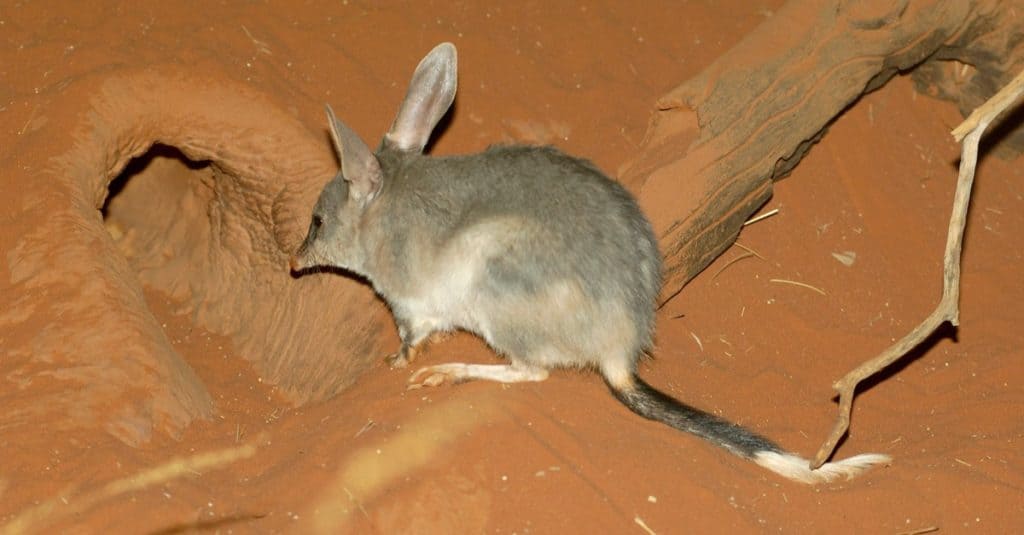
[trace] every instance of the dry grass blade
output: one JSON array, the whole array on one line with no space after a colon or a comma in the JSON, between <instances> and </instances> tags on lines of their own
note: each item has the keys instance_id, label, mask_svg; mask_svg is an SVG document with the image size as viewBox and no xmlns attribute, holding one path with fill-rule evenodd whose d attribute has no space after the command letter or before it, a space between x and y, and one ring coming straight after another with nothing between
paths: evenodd
<instances>
[{"instance_id":1,"label":"dry grass blade","mask_svg":"<svg viewBox=\"0 0 1024 535\"><path fill-rule=\"evenodd\" d=\"M245 445L173 459L166 463L137 473L131 476L113 481L97 489L64 497L53 498L21 512L0 529L0 535L16 535L37 531L61 518L84 512L107 500L122 494L140 490L183 477L201 475L204 470L220 468L239 460L252 457L256 451L255 442ZM66 503L61 509L57 507Z\"/></svg>"},{"instance_id":2,"label":"dry grass blade","mask_svg":"<svg viewBox=\"0 0 1024 535\"><path fill-rule=\"evenodd\" d=\"M931 527L922 528L910 531L902 532L897 535L922 535L939 531L939 528L936 526L929 526Z\"/></svg>"},{"instance_id":3,"label":"dry grass blade","mask_svg":"<svg viewBox=\"0 0 1024 535\"><path fill-rule=\"evenodd\" d=\"M267 43L261 40L255 38L246 26L242 25L241 27L247 36L253 43L256 47L259 52L271 55L272 52Z\"/></svg>"},{"instance_id":4,"label":"dry grass blade","mask_svg":"<svg viewBox=\"0 0 1024 535\"><path fill-rule=\"evenodd\" d=\"M763 214L754 217L744 222L742 226L746 226L760 221L773 216L779 213L779 209L777 208L769 211Z\"/></svg>"},{"instance_id":5,"label":"dry grass blade","mask_svg":"<svg viewBox=\"0 0 1024 535\"><path fill-rule=\"evenodd\" d=\"M767 261L765 257L761 255L750 247L744 245L738 241L733 244L741 248L757 257L762 260Z\"/></svg>"},{"instance_id":6,"label":"dry grass blade","mask_svg":"<svg viewBox=\"0 0 1024 535\"><path fill-rule=\"evenodd\" d=\"M824 296L827 295L825 291L821 289L811 285L801 282L784 279L769 279L769 282L777 283L786 284L797 286L809 289L818 293Z\"/></svg>"},{"instance_id":7,"label":"dry grass blade","mask_svg":"<svg viewBox=\"0 0 1024 535\"><path fill-rule=\"evenodd\" d=\"M639 516L634 516L634 522L649 535L657 535Z\"/></svg>"},{"instance_id":8,"label":"dry grass blade","mask_svg":"<svg viewBox=\"0 0 1024 535\"><path fill-rule=\"evenodd\" d=\"M748 252L741 255L729 261L724 265L712 276L712 280L716 279L724 270L733 264L747 258L756 256L752 253Z\"/></svg>"},{"instance_id":9,"label":"dry grass blade","mask_svg":"<svg viewBox=\"0 0 1024 535\"><path fill-rule=\"evenodd\" d=\"M977 162L978 148L981 137L989 125L1024 94L1024 72L1021 72L1004 88L978 108L959 126L953 131L954 137L961 142L961 161L947 237L944 261L943 293L939 303L931 314L908 334L877 356L861 364L834 384L834 388L839 394L839 414L832 431L811 461L811 468L818 468L831 456L839 440L848 430L856 387L862 381L890 365L922 342L946 321L954 326L958 325L958 306L960 287L960 260L963 237Z\"/></svg>"}]
</instances>

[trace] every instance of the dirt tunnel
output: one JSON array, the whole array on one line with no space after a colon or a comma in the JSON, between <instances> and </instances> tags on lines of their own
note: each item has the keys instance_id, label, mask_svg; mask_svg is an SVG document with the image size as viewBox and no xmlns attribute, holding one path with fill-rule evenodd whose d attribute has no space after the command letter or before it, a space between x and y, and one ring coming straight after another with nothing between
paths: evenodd
<instances>
[{"instance_id":1,"label":"dirt tunnel","mask_svg":"<svg viewBox=\"0 0 1024 535\"><path fill-rule=\"evenodd\" d=\"M326 139L247 88L228 81L196 80L181 72L167 71L115 75L74 89L96 92L89 109L71 129L70 149L55 158L47 173L60 186L45 196L26 191L26 205L39 212L41 224L9 250L22 282L44 288L33 295L67 294L50 314L43 313L35 351L21 355L13 375L54 377L58 384L46 386L51 402L16 408L27 421L34 410L66 411L67 427L101 426L128 444L148 441L155 428L175 436L193 419L210 416L214 410L207 389L170 343L143 297L143 285L171 297L181 314L208 331L228 336L264 382L276 385L289 401L299 404L328 397L351 384L380 354L381 326L388 324L385 310L368 287L339 276L293 278L287 267L287 257L303 236L316 191L337 168ZM41 388L40 382L26 379L25 388ZM66 239L50 240L47 236L67 234ZM352 315L350 310L369 310L367 314Z\"/></svg>"}]
</instances>

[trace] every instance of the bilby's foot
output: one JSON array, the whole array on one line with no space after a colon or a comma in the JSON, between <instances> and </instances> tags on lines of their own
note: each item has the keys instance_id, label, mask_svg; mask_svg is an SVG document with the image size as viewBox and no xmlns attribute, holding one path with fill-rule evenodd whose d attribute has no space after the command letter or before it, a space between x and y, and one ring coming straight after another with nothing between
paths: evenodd
<instances>
[{"instance_id":1,"label":"bilby's foot","mask_svg":"<svg viewBox=\"0 0 1024 535\"><path fill-rule=\"evenodd\" d=\"M485 380L508 383L545 381L549 374L544 368L513 364L503 365L489 365L453 363L422 367L410 377L408 389L437 386L448 382L453 384L473 380Z\"/></svg>"}]
</instances>

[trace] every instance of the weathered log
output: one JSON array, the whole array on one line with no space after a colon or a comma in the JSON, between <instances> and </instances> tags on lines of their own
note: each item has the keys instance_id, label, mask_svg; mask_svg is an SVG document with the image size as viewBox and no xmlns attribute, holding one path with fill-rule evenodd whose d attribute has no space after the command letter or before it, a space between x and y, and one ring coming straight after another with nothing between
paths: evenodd
<instances>
[{"instance_id":1,"label":"weathered log","mask_svg":"<svg viewBox=\"0 0 1024 535\"><path fill-rule=\"evenodd\" d=\"M993 0L942 0L858 2L791 0L779 12L698 75L661 98L638 156L620 171L623 180L634 186L642 184L640 199L659 235L666 265L662 301L678 293L685 284L734 242L744 221L771 196L772 181L786 175L822 135L830 122L862 95L877 88L899 72L914 68L930 59L971 63L977 66L952 83L929 65L918 81L932 86L931 95L960 98L962 109L971 109L1012 77L1021 54L1016 54L1023 32L1006 13L1024 7L1024 1L1000 2ZM681 182L686 195L678 195Z\"/></svg>"}]
</instances>

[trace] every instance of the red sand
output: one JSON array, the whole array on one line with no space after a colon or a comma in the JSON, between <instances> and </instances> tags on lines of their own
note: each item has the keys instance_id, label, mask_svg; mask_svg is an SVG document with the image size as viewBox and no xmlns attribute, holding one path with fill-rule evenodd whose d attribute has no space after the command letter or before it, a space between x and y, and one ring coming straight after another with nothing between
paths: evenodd
<instances>
[{"instance_id":1,"label":"red sand","mask_svg":"<svg viewBox=\"0 0 1024 535\"><path fill-rule=\"evenodd\" d=\"M289 174L273 162L300 159L319 175L332 164L320 109L326 101L366 139L375 139L389 123L417 59L438 42L451 39L461 50L458 111L433 149L438 154L470 152L500 141L548 142L591 159L611 174L637 150L655 99L714 59L772 13L778 2L710 6L667 2L551 7L543 3L497 6L338 2L298 5L101 5L85 13L53 3L6 6L0 12L0 173L4 299L0 317L0 457L0 524L40 502L58 499L48 516L55 532L163 532L200 527L222 532L357 532L644 533L636 518L657 533L697 532L900 533L935 527L942 532L1006 532L1024 526L1024 459L1020 454L1024 331L1019 330L1024 216L1020 166L987 154L980 164L964 253L960 330L944 332L858 395L851 434L837 453L888 452L895 462L852 481L812 489L787 482L705 444L635 416L616 403L596 374L557 372L544 383L508 386L481 383L406 392L407 371L388 370L379 359L398 345L391 331L376 343L363 334L365 359L322 374L346 378L315 392L299 379L283 390L267 385L249 363L263 346L245 330L262 324L226 319L224 307L189 300L217 289L238 310L277 310L269 296L228 291L235 274L197 270L194 257L205 253L188 232L165 234L148 226L168 209L158 194L190 195L221 177L162 157L110 202L107 227L117 234L133 228L150 241L75 242L122 269L125 293L141 281L155 322L121 323L114 308L77 309L66 293L32 293L20 239L53 240L56 253L85 234L67 219L21 215L44 203L89 203L51 193L41 175L72 142L65 130L78 123L106 77L156 64L197 73L184 87L153 87L155 106L167 95L207 91L202 76L215 72L291 115L243 118L255 125L272 119L322 141L323 152L296 157L285 148L266 157L267 173ZM947 132L961 120L951 105L915 94L910 82L898 78L842 115L766 206L780 214L746 228L738 240L764 258L743 258L735 246L661 310L654 357L640 366L646 380L674 395L761 431L794 451L812 454L833 424L832 381L912 328L937 302L941 285L941 259L959 149ZM253 441L260 447L251 459L127 493L68 516L79 494L169 460ZM28 373L40 355L82 347L120 349L126 340L166 357L165 365L122 377L117 359L70 371L94 378L94 384L68 383L60 373ZM189 424L187 411L152 405L151 386L173 380L189 386L192 369L212 403L212 417ZM463 334L427 350L424 362L495 359L482 344ZM293 330L280 346L287 352L311 338L348 330L341 323ZM60 317L95 335L84 342L47 329ZM144 265L155 257L177 258L184 249L194 260L170 267ZM307 291L301 313L309 316L337 301L311 300ZM245 151L229 128L222 133L223 152ZM379 304L371 314L347 310L351 324L383 317ZM283 240L294 240L306 223L296 215ZM45 257L33 266L74 264L73 257ZM191 217L208 226L200 196ZM824 290L820 293L771 279L799 281ZM854 253L849 268L833 257ZM24 190L43 192L29 205ZM115 175L127 162L108 161Z\"/></svg>"}]
</instances>

